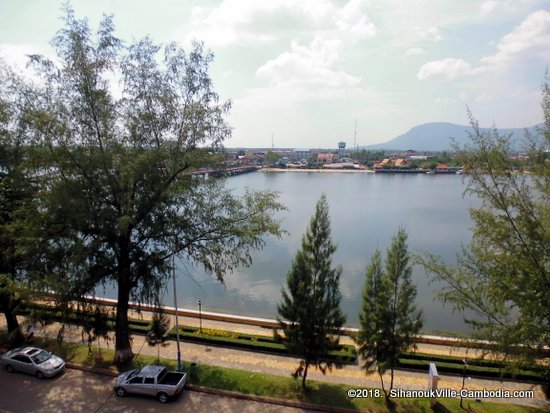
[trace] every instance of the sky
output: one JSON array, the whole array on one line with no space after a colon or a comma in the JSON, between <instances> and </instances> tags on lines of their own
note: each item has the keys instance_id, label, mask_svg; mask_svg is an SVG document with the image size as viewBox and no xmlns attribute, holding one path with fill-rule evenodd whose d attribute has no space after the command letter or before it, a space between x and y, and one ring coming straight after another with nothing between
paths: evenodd
<instances>
[{"instance_id":1,"label":"sky","mask_svg":"<svg viewBox=\"0 0 550 413\"><path fill-rule=\"evenodd\" d=\"M232 136L224 145L231 147L336 148L339 141L345 141L349 147L385 142L420 124L434 122L468 123L467 107L483 126L495 126L503 128L529 127L542 122L541 87L550 59L550 0L219 0L215 1L179 0L73 0L71 4L78 18L87 18L94 29L104 14L113 14L118 36L129 44L149 34L158 43L177 42L188 48L193 39L202 41L216 56L209 70L215 87L222 100L232 100L232 110L226 121L233 127ZM0 56L11 65L24 67L28 53L37 53L54 56L50 41L61 26L63 0L0 0Z\"/></svg>"}]
</instances>

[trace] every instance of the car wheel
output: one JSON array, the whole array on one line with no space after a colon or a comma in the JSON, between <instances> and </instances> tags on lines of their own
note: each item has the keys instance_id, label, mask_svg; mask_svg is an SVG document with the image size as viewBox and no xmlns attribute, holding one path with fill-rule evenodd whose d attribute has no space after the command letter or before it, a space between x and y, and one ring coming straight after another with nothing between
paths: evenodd
<instances>
[{"instance_id":1,"label":"car wheel","mask_svg":"<svg viewBox=\"0 0 550 413\"><path fill-rule=\"evenodd\" d=\"M116 395L119 397L123 397L127 394L126 393L125 389L121 387L117 387L115 390Z\"/></svg>"},{"instance_id":2,"label":"car wheel","mask_svg":"<svg viewBox=\"0 0 550 413\"><path fill-rule=\"evenodd\" d=\"M44 377L44 375L41 371L37 371L36 373L36 377L39 379L43 379Z\"/></svg>"},{"instance_id":3,"label":"car wheel","mask_svg":"<svg viewBox=\"0 0 550 413\"><path fill-rule=\"evenodd\" d=\"M157 397L158 397L158 400L162 403L166 403L168 400L168 395L164 392L160 392Z\"/></svg>"},{"instance_id":4,"label":"car wheel","mask_svg":"<svg viewBox=\"0 0 550 413\"><path fill-rule=\"evenodd\" d=\"M6 364L6 368L7 372L12 373L14 372L14 370L13 366L8 364L7 366Z\"/></svg>"}]
</instances>

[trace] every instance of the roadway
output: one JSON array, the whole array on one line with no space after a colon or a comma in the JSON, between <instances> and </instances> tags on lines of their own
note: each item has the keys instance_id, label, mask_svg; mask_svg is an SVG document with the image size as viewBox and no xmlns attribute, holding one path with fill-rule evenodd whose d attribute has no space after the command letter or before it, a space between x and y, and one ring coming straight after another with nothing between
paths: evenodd
<instances>
[{"instance_id":1,"label":"roadway","mask_svg":"<svg viewBox=\"0 0 550 413\"><path fill-rule=\"evenodd\" d=\"M278 413L287 412L296 413L309 411L289 407L238 399L186 390L177 398L166 404L162 404L153 398L137 396L117 397L112 390L113 378L103 375L68 369L61 375L51 379L40 380L33 376L20 373L10 373L0 368L0 412L20 413L43 412L56 413L77 412L96 413L106 413L161 412L172 413L185 411L196 412L231 412L248 413L259 412Z\"/></svg>"}]
</instances>

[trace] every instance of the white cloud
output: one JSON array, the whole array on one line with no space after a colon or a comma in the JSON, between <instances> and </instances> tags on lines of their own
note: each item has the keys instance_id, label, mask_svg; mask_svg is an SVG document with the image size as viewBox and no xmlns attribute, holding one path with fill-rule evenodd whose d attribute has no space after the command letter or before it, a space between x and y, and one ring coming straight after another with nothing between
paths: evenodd
<instances>
[{"instance_id":1,"label":"white cloud","mask_svg":"<svg viewBox=\"0 0 550 413\"><path fill-rule=\"evenodd\" d=\"M201 7L196 7L192 10L191 19L191 30L187 38L196 38L204 41L209 47L213 46L244 45L263 44L273 42L292 31L302 31L328 34L353 43L374 36L376 32L376 27L369 19L365 11L367 5L366 0L350 0L342 6L337 5L328 0L273 0L268 2L252 0L224 0L219 6L209 10Z\"/></svg>"},{"instance_id":2,"label":"white cloud","mask_svg":"<svg viewBox=\"0 0 550 413\"><path fill-rule=\"evenodd\" d=\"M418 38L422 40L439 41L443 38L440 32L438 27L430 27L427 29L423 29L419 27L415 27L413 31L414 35Z\"/></svg>"},{"instance_id":3,"label":"white cloud","mask_svg":"<svg viewBox=\"0 0 550 413\"><path fill-rule=\"evenodd\" d=\"M460 93L458 98L463 101L468 99L469 97L469 96L466 92L462 92Z\"/></svg>"},{"instance_id":4,"label":"white cloud","mask_svg":"<svg viewBox=\"0 0 550 413\"><path fill-rule=\"evenodd\" d=\"M26 67L29 60L28 56L34 54L43 54L35 47L30 45L18 44L2 44L0 47L0 57L9 65L15 70L19 72L25 72L27 71Z\"/></svg>"},{"instance_id":5,"label":"white cloud","mask_svg":"<svg viewBox=\"0 0 550 413\"><path fill-rule=\"evenodd\" d=\"M416 47L417 48L410 48L406 50L404 57L408 57L420 55L425 54L426 52L424 49Z\"/></svg>"},{"instance_id":6,"label":"white cloud","mask_svg":"<svg viewBox=\"0 0 550 413\"><path fill-rule=\"evenodd\" d=\"M270 86L308 86L326 88L354 87L360 83L361 79L335 67L340 61L340 55L343 44L340 40L324 40L320 38L315 38L308 47L302 46L294 39L291 44L291 50L281 54L276 58L267 62L257 70L256 74L258 78L266 80Z\"/></svg>"},{"instance_id":7,"label":"white cloud","mask_svg":"<svg viewBox=\"0 0 550 413\"><path fill-rule=\"evenodd\" d=\"M0 44L0 59L4 61L13 71L19 75L31 80L36 83L41 83L42 79L37 74L35 70L31 67L27 67L29 62L29 55L42 55L57 63L58 59L54 55L51 50L46 50L48 51L41 50L35 46L27 44Z\"/></svg>"},{"instance_id":8,"label":"white cloud","mask_svg":"<svg viewBox=\"0 0 550 413\"><path fill-rule=\"evenodd\" d=\"M456 102L456 100L448 97L439 97L435 99L435 102L438 104L448 105Z\"/></svg>"},{"instance_id":9,"label":"white cloud","mask_svg":"<svg viewBox=\"0 0 550 413\"><path fill-rule=\"evenodd\" d=\"M521 10L525 7L535 2L535 0L488 0L483 2L480 8L481 13L485 15L497 13L516 13Z\"/></svg>"},{"instance_id":10,"label":"white cloud","mask_svg":"<svg viewBox=\"0 0 550 413\"><path fill-rule=\"evenodd\" d=\"M470 63L467 62L462 59L448 58L441 60L428 62L421 67L417 75L420 80L423 80L434 77L440 77L448 80L452 80L462 76L470 76L482 73L485 68L473 68Z\"/></svg>"},{"instance_id":11,"label":"white cloud","mask_svg":"<svg viewBox=\"0 0 550 413\"><path fill-rule=\"evenodd\" d=\"M351 40L360 40L372 37L376 35L376 27L369 19L367 15L365 14L364 9L366 2L362 0L350 0L337 14L335 20L335 24L339 31L351 35Z\"/></svg>"},{"instance_id":12,"label":"white cloud","mask_svg":"<svg viewBox=\"0 0 550 413\"><path fill-rule=\"evenodd\" d=\"M494 100L494 97L488 93L486 92L484 92L482 93L475 98L476 102L489 102Z\"/></svg>"},{"instance_id":13,"label":"white cloud","mask_svg":"<svg viewBox=\"0 0 550 413\"><path fill-rule=\"evenodd\" d=\"M193 7L191 14L191 24L192 28L187 37L191 39L195 38L205 42L207 46L225 46L231 44L259 44L273 41L276 38L270 34L255 31L248 27L253 22L255 14L262 10L262 5L269 6L267 3L247 0L225 0L219 6L210 11L202 7ZM263 12L270 12L266 7Z\"/></svg>"},{"instance_id":14,"label":"white cloud","mask_svg":"<svg viewBox=\"0 0 550 413\"><path fill-rule=\"evenodd\" d=\"M483 62L501 69L511 64L523 61L536 59L545 62L550 61L550 12L543 10L539 10L528 15L524 21L511 32L503 37L497 45L498 52L491 56L483 57Z\"/></svg>"},{"instance_id":15,"label":"white cloud","mask_svg":"<svg viewBox=\"0 0 550 413\"><path fill-rule=\"evenodd\" d=\"M423 65L416 76L422 80L434 77L444 78L450 80L463 76L469 76L506 71L513 65L524 63L530 64L534 61L550 62L550 12L543 10L539 10L528 15L523 22L502 38L497 45L498 52L493 55L487 56L481 59L482 64L475 67L462 59L450 58L442 60L429 62Z\"/></svg>"}]
</instances>

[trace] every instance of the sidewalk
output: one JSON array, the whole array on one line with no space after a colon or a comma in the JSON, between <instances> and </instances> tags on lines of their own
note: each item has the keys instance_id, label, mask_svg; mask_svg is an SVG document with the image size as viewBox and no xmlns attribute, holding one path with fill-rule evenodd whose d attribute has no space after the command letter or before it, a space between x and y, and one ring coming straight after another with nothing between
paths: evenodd
<instances>
[{"instance_id":1,"label":"sidewalk","mask_svg":"<svg viewBox=\"0 0 550 413\"><path fill-rule=\"evenodd\" d=\"M183 361L215 366L245 370L252 372L272 374L289 377L295 370L299 362L296 358L206 345L186 342L181 342L181 356ZM540 385L510 381L467 378L465 387L470 390L533 390L535 398L526 399L489 399L493 401L509 404L520 404L541 407L550 405L550 401L546 400ZM359 365L346 365L341 368L336 368L324 375L315 369L309 370L308 379L334 383L343 383L355 388L371 387L380 389L380 380L377 374L366 375ZM428 374L396 370L394 387L405 390L428 389ZM202 320L203 328L230 330L245 333L271 335L271 330L260 327L215 321ZM418 351L433 353L472 356L472 349L464 349L421 344ZM146 344L144 336L134 335L132 344L133 354L144 354L156 356L157 349ZM462 376L441 375L438 387L459 390L462 386ZM82 340L80 328L73 326L65 327L64 341L78 342ZM177 360L177 346L175 341L169 341L167 346L160 348L161 357ZM36 334L43 335L55 338L60 327L58 323L41 328ZM187 317L179 317L179 325L198 326L199 320ZM149 315L141 311L141 315L134 313L129 316L147 319ZM4 318L0 322L0 329L6 329ZM389 373L383 379L389 383Z\"/></svg>"}]
</instances>

